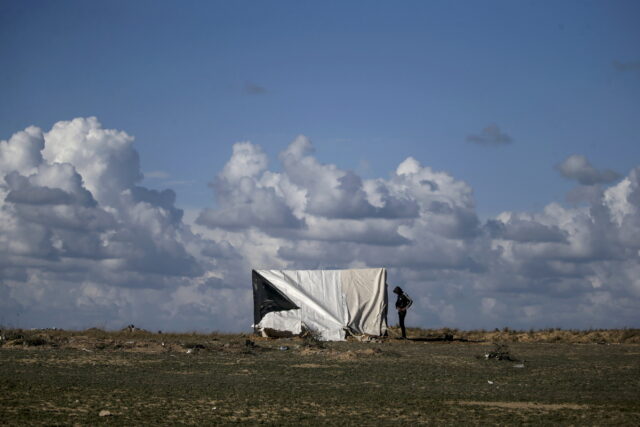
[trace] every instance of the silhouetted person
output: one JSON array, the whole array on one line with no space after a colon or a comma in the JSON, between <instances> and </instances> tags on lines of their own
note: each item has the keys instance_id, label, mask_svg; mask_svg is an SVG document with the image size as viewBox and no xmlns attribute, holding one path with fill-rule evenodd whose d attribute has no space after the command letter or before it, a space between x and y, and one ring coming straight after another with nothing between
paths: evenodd
<instances>
[{"instance_id":1,"label":"silhouetted person","mask_svg":"<svg viewBox=\"0 0 640 427\"><path fill-rule=\"evenodd\" d=\"M399 323L401 328L403 338L406 338L406 331L404 321L407 313L407 309L411 306L413 302L405 292L399 287L395 287L393 291L397 296L396 304L395 305L398 312L399 319Z\"/></svg>"}]
</instances>

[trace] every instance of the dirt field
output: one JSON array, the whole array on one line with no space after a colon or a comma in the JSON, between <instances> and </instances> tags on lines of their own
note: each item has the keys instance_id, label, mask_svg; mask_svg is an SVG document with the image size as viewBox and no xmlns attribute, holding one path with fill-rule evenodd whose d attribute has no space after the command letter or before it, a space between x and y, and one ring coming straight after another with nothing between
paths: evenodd
<instances>
[{"instance_id":1,"label":"dirt field","mask_svg":"<svg viewBox=\"0 0 640 427\"><path fill-rule=\"evenodd\" d=\"M638 330L602 331L484 331L466 332L447 330L430 331L410 330L413 340L386 339L381 341L320 343L311 338L267 339L246 335L161 334L144 332L106 332L94 329L80 332L3 330L0 341L0 425L192 424L235 423L361 425L392 424L486 424L640 425L640 347Z\"/></svg>"}]
</instances>

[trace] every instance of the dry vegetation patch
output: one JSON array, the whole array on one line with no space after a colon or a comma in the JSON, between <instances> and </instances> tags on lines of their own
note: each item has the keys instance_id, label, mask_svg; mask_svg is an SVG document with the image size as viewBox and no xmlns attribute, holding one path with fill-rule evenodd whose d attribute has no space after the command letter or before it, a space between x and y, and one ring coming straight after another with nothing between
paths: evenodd
<instances>
[{"instance_id":1,"label":"dry vegetation patch","mask_svg":"<svg viewBox=\"0 0 640 427\"><path fill-rule=\"evenodd\" d=\"M309 354L328 349L325 343L319 340L317 336L307 331L300 337L281 339L242 334L164 333L155 333L131 327L118 331L109 331L93 328L83 331L69 331L53 329L35 330L9 329L0 329L0 348L65 348L96 351L117 351L151 353L194 351L218 351L232 353L270 351L282 343L306 349ZM417 341L432 342L436 341L449 342L541 343L626 344L640 344L640 329L590 330L566 330L553 328L540 330L519 331L506 328L491 331L479 330L466 331L448 328L436 329L426 329L410 328L408 331L409 343ZM398 334L397 328L391 327L388 338L367 339L362 341L371 344L380 344L394 339Z\"/></svg>"},{"instance_id":2,"label":"dry vegetation patch","mask_svg":"<svg viewBox=\"0 0 640 427\"><path fill-rule=\"evenodd\" d=\"M598 329L586 330L568 330L557 328L550 328L539 330L532 330L526 331L509 329L511 328L496 329L492 331L480 330L474 330L466 331L448 328L438 329L424 329L412 328L408 330L408 337L425 337L435 340L458 340L472 342L509 342L532 343L580 343L585 344L589 343L606 344L640 344L640 329L627 328L623 329L602 330Z\"/></svg>"}]
</instances>

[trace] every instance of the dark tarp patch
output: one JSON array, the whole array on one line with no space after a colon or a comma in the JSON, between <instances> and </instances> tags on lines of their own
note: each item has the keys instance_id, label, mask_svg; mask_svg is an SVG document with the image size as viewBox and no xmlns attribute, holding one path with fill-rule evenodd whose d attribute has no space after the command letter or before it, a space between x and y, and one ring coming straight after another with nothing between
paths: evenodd
<instances>
[{"instance_id":1,"label":"dark tarp patch","mask_svg":"<svg viewBox=\"0 0 640 427\"><path fill-rule=\"evenodd\" d=\"M290 310L300 308L296 305L272 284L254 270L252 270L252 278L254 301L254 325L257 325L267 313L272 312Z\"/></svg>"}]
</instances>

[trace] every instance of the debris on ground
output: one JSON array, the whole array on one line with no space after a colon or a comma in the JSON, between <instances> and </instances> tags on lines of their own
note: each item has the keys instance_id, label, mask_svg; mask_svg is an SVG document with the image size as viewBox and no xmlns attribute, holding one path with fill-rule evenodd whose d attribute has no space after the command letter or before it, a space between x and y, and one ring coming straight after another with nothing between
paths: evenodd
<instances>
[{"instance_id":1,"label":"debris on ground","mask_svg":"<svg viewBox=\"0 0 640 427\"><path fill-rule=\"evenodd\" d=\"M203 345L198 343L183 343L182 346L183 348L187 349L186 352L188 354L194 354L202 350L206 350L206 346Z\"/></svg>"},{"instance_id":2,"label":"debris on ground","mask_svg":"<svg viewBox=\"0 0 640 427\"><path fill-rule=\"evenodd\" d=\"M515 358L509 353L509 347L505 344L498 344L494 343L495 348L491 351L484 354L484 358L487 360L491 359L511 361L518 362L519 360Z\"/></svg>"},{"instance_id":3,"label":"debris on ground","mask_svg":"<svg viewBox=\"0 0 640 427\"><path fill-rule=\"evenodd\" d=\"M321 336L317 331L310 330L305 328L300 335L303 341L302 346L309 348L324 349L326 347L324 342L322 341Z\"/></svg>"},{"instance_id":4,"label":"debris on ground","mask_svg":"<svg viewBox=\"0 0 640 427\"><path fill-rule=\"evenodd\" d=\"M364 334L362 335L352 335L353 339L359 342L374 343L380 343L384 341L381 337L370 335Z\"/></svg>"}]
</instances>

